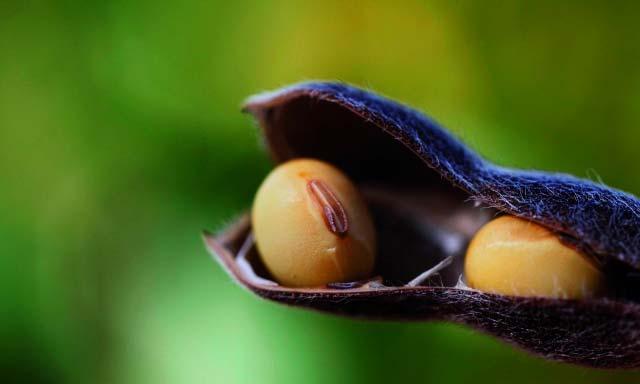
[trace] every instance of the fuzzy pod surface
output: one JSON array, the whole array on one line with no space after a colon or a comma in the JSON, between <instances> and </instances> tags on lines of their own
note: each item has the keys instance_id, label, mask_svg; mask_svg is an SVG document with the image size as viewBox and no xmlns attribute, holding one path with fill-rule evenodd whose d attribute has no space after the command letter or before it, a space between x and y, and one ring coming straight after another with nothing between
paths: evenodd
<instances>
[{"instance_id":1,"label":"fuzzy pod surface","mask_svg":"<svg viewBox=\"0 0 640 384\"><path fill-rule=\"evenodd\" d=\"M595 367L622 368L640 368L640 301L638 297L640 260L640 201L633 195L571 175L505 168L486 161L432 120L417 111L371 92L340 83L311 81L251 97L244 109L256 118L263 132L267 148L276 164L298 157L313 157L332 163L346 172L362 189L372 209L380 241L376 280L346 284L336 284L315 288L287 288L271 281L251 244L250 221L244 216L218 236L204 233L206 247L237 282L261 297L282 303L352 317L395 320L440 320L464 324L497 337L544 358ZM566 243L578 248L597 262L606 273L616 293L600 298L573 300L503 296L470 289L459 283L465 247L477 229L497 214L510 214L536 222L557 233ZM408 284L411 278L452 254L455 260L435 279L431 278L419 285Z\"/></svg>"}]
</instances>

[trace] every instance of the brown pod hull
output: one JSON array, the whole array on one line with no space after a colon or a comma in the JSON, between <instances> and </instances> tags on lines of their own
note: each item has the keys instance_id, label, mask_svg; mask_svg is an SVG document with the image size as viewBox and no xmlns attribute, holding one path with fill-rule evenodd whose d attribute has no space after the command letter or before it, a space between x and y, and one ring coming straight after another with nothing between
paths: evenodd
<instances>
[{"instance_id":1,"label":"brown pod hull","mask_svg":"<svg viewBox=\"0 0 640 384\"><path fill-rule=\"evenodd\" d=\"M261 297L285 304L351 317L394 320L438 320L465 324L549 359L596 367L633 368L640 366L640 306L637 293L640 258L640 202L632 195L567 175L506 169L486 162L433 122L416 111L365 91L336 83L306 83L250 99L246 107L259 121L274 161L280 162L299 157L312 157L331 162L349 174L363 190L374 213L380 246L376 274L382 277L369 281L300 289L284 287L271 282L251 242L251 228L247 217L242 218L218 237L205 233L206 247L236 281ZM537 222L554 231L600 263L614 288L607 297L584 300L568 300L504 296L479 292L459 284L464 250L474 232L492 217L503 212ZM411 277L453 254L453 264L417 287L408 282Z\"/></svg>"}]
</instances>

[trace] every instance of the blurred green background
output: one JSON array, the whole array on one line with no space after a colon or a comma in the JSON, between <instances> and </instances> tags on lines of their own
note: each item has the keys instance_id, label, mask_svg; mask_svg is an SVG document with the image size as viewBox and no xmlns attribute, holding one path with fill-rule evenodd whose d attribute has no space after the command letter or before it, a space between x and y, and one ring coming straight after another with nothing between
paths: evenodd
<instances>
[{"instance_id":1,"label":"blurred green background","mask_svg":"<svg viewBox=\"0 0 640 384\"><path fill-rule=\"evenodd\" d=\"M489 158L505 165L566 171L640 194L640 175L635 166L640 129L640 30L636 21L640 6L621 2L414 1L370 2L233 1L1 1L0 6L0 381L55 383L232 383L421 382L610 383L639 382L640 373L599 371L545 362L463 327L435 323L389 323L361 322L290 309L259 300L236 286L208 256L199 238L202 228L219 229L249 206L255 189L271 166L261 147L253 122L238 111L243 98L253 93L306 79L338 79L365 86L425 110Z\"/></svg>"}]
</instances>

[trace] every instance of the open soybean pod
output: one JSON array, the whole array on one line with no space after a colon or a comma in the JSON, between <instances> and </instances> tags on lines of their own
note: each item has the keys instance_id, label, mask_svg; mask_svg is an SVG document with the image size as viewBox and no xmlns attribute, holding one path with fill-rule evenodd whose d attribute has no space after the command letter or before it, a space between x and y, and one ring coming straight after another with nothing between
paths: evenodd
<instances>
[{"instance_id":1,"label":"open soybean pod","mask_svg":"<svg viewBox=\"0 0 640 384\"><path fill-rule=\"evenodd\" d=\"M276 284L266 271L253 244L249 218L243 217L218 237L205 233L205 244L235 280L258 295L282 303L353 317L398 320L437 320L461 323L495 336L545 358L590 366L620 368L640 367L640 298L638 277L640 268L640 201L632 195L569 175L509 169L488 163L431 120L414 110L367 91L336 83L304 83L250 98L244 108L258 120L275 163L303 157L323 160L345 172L359 188L371 211L377 235L377 257L373 279L361 282L334 284L312 288L292 288ZM536 223L559 237L564 244L587 256L605 277L607 288L603 293L578 299L504 295L484 292L467 287L462 279L465 254L472 238L489 221L504 213ZM425 278L424 271L432 270L437 265L440 273Z\"/></svg>"}]
</instances>

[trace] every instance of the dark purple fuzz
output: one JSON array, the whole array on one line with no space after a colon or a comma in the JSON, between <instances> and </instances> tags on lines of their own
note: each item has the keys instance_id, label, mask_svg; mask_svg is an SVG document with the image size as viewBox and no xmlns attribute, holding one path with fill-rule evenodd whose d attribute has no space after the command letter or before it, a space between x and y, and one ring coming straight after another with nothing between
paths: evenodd
<instances>
[{"instance_id":1,"label":"dark purple fuzz","mask_svg":"<svg viewBox=\"0 0 640 384\"><path fill-rule=\"evenodd\" d=\"M363 123L372 122L414 151L424 162L452 184L466 191L472 198L486 206L534 221L577 239L582 249L591 253L601 260L614 259L640 270L640 200L631 194L567 174L519 170L497 166L488 162L472 151L434 121L417 111L381 96L343 83L327 82L309 82L295 85L250 99L245 108L265 124L264 113L297 99L304 98L326 101L339 105L361 117Z\"/></svg>"}]
</instances>

